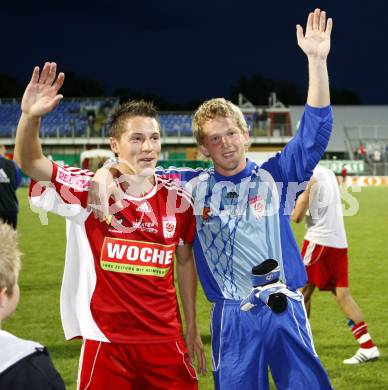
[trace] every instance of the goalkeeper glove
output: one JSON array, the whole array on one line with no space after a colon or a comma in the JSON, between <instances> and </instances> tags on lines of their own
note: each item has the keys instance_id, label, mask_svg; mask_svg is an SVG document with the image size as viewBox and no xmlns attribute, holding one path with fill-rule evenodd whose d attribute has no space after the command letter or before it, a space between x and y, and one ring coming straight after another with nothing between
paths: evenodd
<instances>
[{"instance_id":1,"label":"goalkeeper glove","mask_svg":"<svg viewBox=\"0 0 388 390\"><path fill-rule=\"evenodd\" d=\"M259 287L253 288L250 294L245 298L241 301L240 306L241 310L248 311L255 307L259 304L264 304L268 306L273 312L277 313L281 313L286 310L287 306L287 296L288 296L294 299L300 300L300 296L296 293L294 293L287 289L286 285L280 282L277 282L263 287Z\"/></svg>"},{"instance_id":2,"label":"goalkeeper glove","mask_svg":"<svg viewBox=\"0 0 388 390\"><path fill-rule=\"evenodd\" d=\"M281 313L287 309L287 296L293 299L301 300L300 294L289 291L283 283L279 282L280 274L280 267L277 261L269 258L259 265L252 268L251 280L254 288L248 296L242 300L240 306L241 310L246 311L250 310L259 304L266 304L274 313Z\"/></svg>"}]
</instances>

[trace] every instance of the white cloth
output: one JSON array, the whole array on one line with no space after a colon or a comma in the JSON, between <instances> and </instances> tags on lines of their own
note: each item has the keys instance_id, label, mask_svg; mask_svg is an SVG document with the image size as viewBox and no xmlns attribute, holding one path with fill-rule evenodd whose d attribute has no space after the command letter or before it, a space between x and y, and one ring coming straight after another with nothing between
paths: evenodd
<instances>
[{"instance_id":1,"label":"white cloth","mask_svg":"<svg viewBox=\"0 0 388 390\"><path fill-rule=\"evenodd\" d=\"M332 171L322 166L318 166L314 169L313 176L317 180L316 188L312 188L311 193L313 197L310 202L309 210L306 215L307 232L304 239L320 245L338 248L348 248L343 216L340 193L336 177Z\"/></svg>"},{"instance_id":2,"label":"white cloth","mask_svg":"<svg viewBox=\"0 0 388 390\"><path fill-rule=\"evenodd\" d=\"M24 358L34 353L39 349L43 349L45 347L40 344L32 341L21 339L3 330L0 330L0 374L13 365Z\"/></svg>"}]
</instances>

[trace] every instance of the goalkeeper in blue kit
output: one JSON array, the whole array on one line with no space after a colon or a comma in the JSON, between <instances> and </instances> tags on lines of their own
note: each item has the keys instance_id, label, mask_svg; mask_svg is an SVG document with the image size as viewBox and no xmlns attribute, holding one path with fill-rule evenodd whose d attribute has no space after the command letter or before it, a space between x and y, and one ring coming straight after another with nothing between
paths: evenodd
<instances>
[{"instance_id":1,"label":"goalkeeper in blue kit","mask_svg":"<svg viewBox=\"0 0 388 390\"><path fill-rule=\"evenodd\" d=\"M260 165L247 159L245 153L249 140L248 128L241 110L232 103L221 98L204 102L195 113L193 119L193 132L202 153L213 161L214 167L208 170L194 170L183 168L160 169L157 174L180 181L193 193L196 218L196 237L193 245L198 275L208 300L213 303L211 314L212 354L213 375L216 389L269 390L268 367L278 389L312 390L333 388L315 351L301 293L296 290L306 284L306 272L290 226L289 217L295 202L295 195L303 189L303 183L307 183L327 147L332 127L327 66L326 62L330 47L331 19L326 20L326 13L317 9L309 14L305 33L301 26L297 25L297 42L308 58L309 84L307 102L298 132L279 154ZM103 169L94 177L94 186L112 188L108 169ZM101 199L100 192L91 190L89 201L90 206L102 204L106 207L106 199ZM94 214L100 219L105 218L102 208L96 208ZM111 196L109 191L104 196Z\"/></svg>"}]
</instances>

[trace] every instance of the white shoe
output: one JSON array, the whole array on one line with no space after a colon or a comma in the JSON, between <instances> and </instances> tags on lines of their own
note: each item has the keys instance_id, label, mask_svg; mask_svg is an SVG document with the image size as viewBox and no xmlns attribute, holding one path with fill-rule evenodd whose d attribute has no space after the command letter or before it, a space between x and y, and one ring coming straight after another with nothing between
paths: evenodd
<instances>
[{"instance_id":1,"label":"white shoe","mask_svg":"<svg viewBox=\"0 0 388 390\"><path fill-rule=\"evenodd\" d=\"M355 355L352 357L343 361L344 364L354 365L366 362L377 360L380 356L379 349L375 346L371 348L359 348Z\"/></svg>"}]
</instances>

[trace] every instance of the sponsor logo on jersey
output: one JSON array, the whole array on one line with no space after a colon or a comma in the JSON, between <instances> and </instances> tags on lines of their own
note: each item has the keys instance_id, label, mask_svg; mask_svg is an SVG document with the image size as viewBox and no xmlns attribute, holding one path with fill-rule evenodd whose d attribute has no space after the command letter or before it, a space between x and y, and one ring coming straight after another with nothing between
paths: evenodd
<instances>
[{"instance_id":1,"label":"sponsor logo on jersey","mask_svg":"<svg viewBox=\"0 0 388 390\"><path fill-rule=\"evenodd\" d=\"M134 229L138 229L145 232L153 233L157 233L156 225L155 225L154 221L151 221L145 222L141 220L135 220L137 221L133 222L133 227Z\"/></svg>"},{"instance_id":2,"label":"sponsor logo on jersey","mask_svg":"<svg viewBox=\"0 0 388 390\"><path fill-rule=\"evenodd\" d=\"M138 206L138 209L137 207L136 211L144 213L150 213L152 211L147 202L145 202Z\"/></svg>"},{"instance_id":3,"label":"sponsor logo on jersey","mask_svg":"<svg viewBox=\"0 0 388 390\"><path fill-rule=\"evenodd\" d=\"M231 205L233 206L226 205L224 209L223 210L219 210L214 213L213 212L209 207L204 207L202 211L202 216L203 222L207 224L211 224L212 222L209 217L216 217L214 218L221 217L240 217L244 215L245 211L242 207Z\"/></svg>"},{"instance_id":4,"label":"sponsor logo on jersey","mask_svg":"<svg viewBox=\"0 0 388 390\"><path fill-rule=\"evenodd\" d=\"M0 171L0 183L10 183L10 180L8 176L4 170L4 169L1 168Z\"/></svg>"},{"instance_id":5,"label":"sponsor logo on jersey","mask_svg":"<svg viewBox=\"0 0 388 390\"><path fill-rule=\"evenodd\" d=\"M174 235L176 227L176 219L171 217L172 218L163 218L163 222L162 220L163 226L163 234L165 238L172 238Z\"/></svg>"},{"instance_id":6,"label":"sponsor logo on jersey","mask_svg":"<svg viewBox=\"0 0 388 390\"><path fill-rule=\"evenodd\" d=\"M205 221L207 221L212 214L210 208L211 207L204 207L202 211L202 219Z\"/></svg>"},{"instance_id":7,"label":"sponsor logo on jersey","mask_svg":"<svg viewBox=\"0 0 388 390\"><path fill-rule=\"evenodd\" d=\"M251 209L254 214L256 219L260 219L264 217L265 211L263 198L261 195L257 195L248 199Z\"/></svg>"},{"instance_id":8,"label":"sponsor logo on jersey","mask_svg":"<svg viewBox=\"0 0 388 390\"><path fill-rule=\"evenodd\" d=\"M132 240L128 240L110 237L105 237L101 253L100 264L102 269L107 271L134 274L155 276L162 277L166 275L170 270L174 255L175 245L165 245L148 242Z\"/></svg>"},{"instance_id":9,"label":"sponsor logo on jersey","mask_svg":"<svg viewBox=\"0 0 388 390\"><path fill-rule=\"evenodd\" d=\"M64 169L58 166L56 177L56 182L63 184L72 188L77 191L88 191L90 184L91 176L83 175Z\"/></svg>"}]
</instances>

